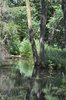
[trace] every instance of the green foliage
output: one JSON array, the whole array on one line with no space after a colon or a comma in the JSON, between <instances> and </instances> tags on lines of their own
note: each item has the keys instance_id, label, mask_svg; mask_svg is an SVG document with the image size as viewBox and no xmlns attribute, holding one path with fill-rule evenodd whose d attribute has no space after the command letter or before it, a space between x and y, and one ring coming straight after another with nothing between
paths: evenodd
<instances>
[{"instance_id":1,"label":"green foliage","mask_svg":"<svg viewBox=\"0 0 66 100\"><path fill-rule=\"evenodd\" d=\"M20 41L19 40L14 38L14 39L10 41L8 48L9 48L9 52L12 54L20 54L19 49Z\"/></svg>"},{"instance_id":2,"label":"green foliage","mask_svg":"<svg viewBox=\"0 0 66 100\"><path fill-rule=\"evenodd\" d=\"M14 36L17 36L18 32L18 30L17 30L19 27L19 25L16 25L12 20L11 22L5 23L3 27L3 34L6 34L12 36L10 38Z\"/></svg>"},{"instance_id":3,"label":"green foliage","mask_svg":"<svg viewBox=\"0 0 66 100\"><path fill-rule=\"evenodd\" d=\"M54 48L50 46L46 45L45 48L45 54L46 58L45 58L47 62L46 63L46 64L54 66L58 66L58 68L65 67L66 65L66 49L62 49L64 50L60 49L56 48L58 47Z\"/></svg>"},{"instance_id":4,"label":"green foliage","mask_svg":"<svg viewBox=\"0 0 66 100\"><path fill-rule=\"evenodd\" d=\"M62 8L61 10L61 5L57 5L59 6L53 6L53 7L55 11L54 10L54 14L51 18L50 16L49 23L47 25L48 29L49 27L50 33L53 29L53 28L57 30L58 32L59 30L58 31L57 27L62 19L63 17Z\"/></svg>"},{"instance_id":5,"label":"green foliage","mask_svg":"<svg viewBox=\"0 0 66 100\"><path fill-rule=\"evenodd\" d=\"M39 40L37 39L36 38L35 42L38 54L39 54L40 50Z\"/></svg>"},{"instance_id":6,"label":"green foliage","mask_svg":"<svg viewBox=\"0 0 66 100\"><path fill-rule=\"evenodd\" d=\"M19 60L18 59L17 63L15 62L16 69L19 69L21 74L23 74L28 77L32 75L33 69L33 63L32 59L30 60L28 59L24 60L26 59L22 60L23 59Z\"/></svg>"},{"instance_id":7,"label":"green foliage","mask_svg":"<svg viewBox=\"0 0 66 100\"><path fill-rule=\"evenodd\" d=\"M2 22L0 26L1 31L0 34L1 35L3 36L0 38L4 39L6 35L6 37L7 37L5 41L5 42L8 46L10 53L15 54L28 55L32 55L32 50L31 45L28 39L23 39L27 37L28 37L28 31L27 22L27 18L26 9L25 0L17 0L17 4L15 4L14 0L6 0L8 1L7 6L10 6L8 7L5 6L6 10L2 9L4 10ZM60 3L59 4L59 0L50 0L49 2L48 0L48 5L50 8L49 10L48 8L48 13L51 13L49 14L48 14L47 27L46 32L48 32L44 34L50 34L47 37L49 42L50 39L50 44L55 45L55 44L59 47L61 47L63 48L62 42L63 44L63 34L62 30L63 20L63 15ZM61 67L62 66L66 66L66 59L65 61L66 54L65 56L66 52L66 49L63 49L63 50L49 46L45 44L45 64L48 66L57 66ZM32 20L33 18L32 23L34 31L35 39L37 40L35 40L38 53L38 55L40 50L39 43L38 39L39 37L39 29L40 13L40 4L39 0L35 1L37 0L31 0L31 8ZM46 39L46 36L45 37Z\"/></svg>"},{"instance_id":8,"label":"green foliage","mask_svg":"<svg viewBox=\"0 0 66 100\"><path fill-rule=\"evenodd\" d=\"M51 65L53 67L58 66L59 68L64 67L66 66L66 49L63 49L63 50L59 48L50 46L49 47L46 43L45 45L45 64L50 67ZM31 55L32 53L31 46L29 40L24 39L20 46L20 52L25 55ZM40 49L39 51L39 41L38 40L34 40L36 41L36 46L39 54Z\"/></svg>"},{"instance_id":9,"label":"green foliage","mask_svg":"<svg viewBox=\"0 0 66 100\"><path fill-rule=\"evenodd\" d=\"M32 54L31 45L29 41L30 40L24 39L23 40L20 44L20 46L19 50L22 55L31 55Z\"/></svg>"},{"instance_id":10,"label":"green foliage","mask_svg":"<svg viewBox=\"0 0 66 100\"><path fill-rule=\"evenodd\" d=\"M51 43L49 44L57 44L57 45L62 47L63 35L63 30L62 32L63 28L63 13L61 7L61 5L57 3L56 5L52 5L52 9L54 9L53 15L49 18L47 25L46 25L49 31L49 40Z\"/></svg>"},{"instance_id":11,"label":"green foliage","mask_svg":"<svg viewBox=\"0 0 66 100\"><path fill-rule=\"evenodd\" d=\"M58 65L58 68L65 67L66 65L66 49L64 49L62 50L61 48L49 46L46 44L45 45L45 65L51 67L52 66L53 67L57 67ZM22 55L24 55L28 56L32 55L32 52L31 45L28 39L24 39L23 42L21 42L19 50ZM38 53L38 55L40 50L39 47L39 41L37 40L35 40Z\"/></svg>"},{"instance_id":12,"label":"green foliage","mask_svg":"<svg viewBox=\"0 0 66 100\"><path fill-rule=\"evenodd\" d=\"M24 6L22 7L17 7L9 8L8 12L9 11L11 13L12 19L13 20L15 24L19 26L17 29L19 34L20 40L24 39L23 38L28 36L27 31L28 31L27 22L26 9L26 7Z\"/></svg>"},{"instance_id":13,"label":"green foliage","mask_svg":"<svg viewBox=\"0 0 66 100\"><path fill-rule=\"evenodd\" d=\"M32 54L32 50L30 42L28 39L22 39L24 40L20 43L19 52L20 50L20 54L27 56L33 55ZM35 40L36 45L38 54L39 54L39 49L40 51L39 46L39 41L37 40Z\"/></svg>"},{"instance_id":14,"label":"green foliage","mask_svg":"<svg viewBox=\"0 0 66 100\"><path fill-rule=\"evenodd\" d=\"M3 34L6 35L7 35L7 37L5 41L6 43L7 41L8 48L10 53L15 54L19 54L19 46L20 42L18 32L18 30L17 30L19 26L15 24L14 24L13 20L12 22L5 24L3 30Z\"/></svg>"},{"instance_id":15,"label":"green foliage","mask_svg":"<svg viewBox=\"0 0 66 100\"><path fill-rule=\"evenodd\" d=\"M3 42L3 39L6 45L7 43L8 48L10 53L15 55L20 54L26 59L24 60L26 61L22 60L18 61L13 65L15 65L12 70L16 72L15 70L17 69L20 70L21 75L24 75L24 77L28 76L29 77L32 75L33 67L34 67L33 64L32 50L30 42L27 38L29 34L28 33L27 17L26 10L26 5L25 1L27 0L2 0L5 1L2 11L2 17L0 21L0 41L2 40ZM46 40L51 42L49 43L53 45L53 47L47 44L45 44L45 52L44 50L45 56L45 66L54 69L52 68L56 68L60 69L61 67L64 68L66 67L66 48L62 50L60 47L62 47L63 37L63 28L62 30L63 24L63 14L60 3L59 4L60 0L46 0L48 5L48 11L46 32L44 37L48 39ZM40 21L40 4L39 0L31 0L30 2L31 8L32 22L32 26L34 31L36 47L39 55L40 52L40 47L38 39L39 39L39 35L40 31L39 27ZM57 77L54 77L48 78L48 84L46 88L44 87L44 91L46 100L59 100L58 96L56 97L55 98L56 89L59 90L59 88L57 87L52 87L52 86L56 85L56 81L58 81L58 87L60 83L64 84L64 87L62 88L66 89L66 85L65 87L66 81L66 77L63 77L62 82L60 79L60 74L58 78L58 80ZM26 83L30 80L30 77L27 82L24 79L23 81L22 76L18 78L18 76L17 75L17 79L23 82L24 81L25 81L25 86L24 85L24 83L20 93L18 89L17 88L18 92L16 97L14 94L16 93L16 90L14 90L13 98L12 96L7 99L8 100L25 100L26 98L27 91L23 91L23 87L28 85L31 91L30 87L31 86ZM42 84L40 85L39 85L36 83L31 92L35 91L35 93L37 93L39 89ZM35 80L32 79L32 83L33 85L33 81L36 81L37 77ZM30 57L29 62L26 58L29 58ZM46 77L43 83L47 80L46 78L48 77ZM42 83L41 81L42 80L36 82ZM1 64L1 59L0 61L0 66ZM16 76L14 72L13 77L14 75ZM54 88L53 92L52 89L52 88ZM10 90L9 88L9 92L10 94ZM34 100L33 98L30 100ZM43 79L44 79L44 78L42 75ZM43 87L41 88L42 90L43 88ZM56 78L57 80L54 79ZM52 84L53 83L54 81L54 84ZM45 84L43 85L45 86ZM50 87L48 87L49 85ZM66 100L66 96L65 99ZM51 69L50 70L51 72ZM17 85L17 82L16 83ZM31 82L30 83L31 85ZM46 83L47 85L47 82ZM51 84L50 83L51 81ZM32 89L32 86L31 87ZM29 91L28 92L29 94ZM34 94L33 95L34 97Z\"/></svg>"}]
</instances>

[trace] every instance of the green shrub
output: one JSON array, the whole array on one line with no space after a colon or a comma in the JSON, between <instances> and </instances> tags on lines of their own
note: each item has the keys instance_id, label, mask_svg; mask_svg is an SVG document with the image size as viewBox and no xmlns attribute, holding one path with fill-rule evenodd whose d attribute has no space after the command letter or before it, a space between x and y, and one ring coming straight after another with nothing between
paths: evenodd
<instances>
[{"instance_id":1,"label":"green shrub","mask_svg":"<svg viewBox=\"0 0 66 100\"><path fill-rule=\"evenodd\" d=\"M32 55L32 50L31 45L28 39L22 39L24 40L20 43L19 52L20 50L20 54L25 55L30 55L28 56ZM37 51L39 54L39 41L37 40L35 40Z\"/></svg>"},{"instance_id":2,"label":"green shrub","mask_svg":"<svg viewBox=\"0 0 66 100\"><path fill-rule=\"evenodd\" d=\"M12 42L10 46L9 52L12 54L19 54L19 45L16 43Z\"/></svg>"},{"instance_id":3,"label":"green shrub","mask_svg":"<svg viewBox=\"0 0 66 100\"><path fill-rule=\"evenodd\" d=\"M19 49L20 42L18 38L15 39L15 36L13 39L9 41L9 46L8 44L9 52L12 54L20 54Z\"/></svg>"},{"instance_id":4,"label":"green shrub","mask_svg":"<svg viewBox=\"0 0 66 100\"><path fill-rule=\"evenodd\" d=\"M59 48L50 46L49 47L46 43L45 45L45 65L51 67L51 66L54 67L59 67L57 68L65 67L66 65L66 49L63 49L63 50ZM20 44L19 49L19 51L21 55L30 56L32 55L32 50L31 45L28 39L24 39ZM39 45L39 41L37 40L35 40L38 53L39 54L40 49Z\"/></svg>"},{"instance_id":5,"label":"green shrub","mask_svg":"<svg viewBox=\"0 0 66 100\"><path fill-rule=\"evenodd\" d=\"M20 54L25 55L31 55L32 53L31 45L28 39L22 39L24 40L20 43L19 52L20 50Z\"/></svg>"},{"instance_id":6,"label":"green shrub","mask_svg":"<svg viewBox=\"0 0 66 100\"><path fill-rule=\"evenodd\" d=\"M49 66L58 66L60 68L61 67L65 67L66 65L66 49L62 49L64 50L60 49L56 48L58 47L54 48L50 46L46 45L45 46L45 64L47 64Z\"/></svg>"}]
</instances>

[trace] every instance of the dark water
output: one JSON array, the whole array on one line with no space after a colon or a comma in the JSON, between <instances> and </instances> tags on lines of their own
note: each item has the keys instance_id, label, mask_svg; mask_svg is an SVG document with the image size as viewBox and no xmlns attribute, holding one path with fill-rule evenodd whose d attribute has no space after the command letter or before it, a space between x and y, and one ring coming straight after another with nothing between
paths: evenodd
<instances>
[{"instance_id":1,"label":"dark water","mask_svg":"<svg viewBox=\"0 0 66 100\"><path fill-rule=\"evenodd\" d=\"M14 60L13 58L12 65L5 65L0 67L0 100L66 100L66 73L65 69L63 72L62 70L56 71L51 70L53 69L45 70L41 73L42 74L38 73L34 76L36 77L32 77L33 68L33 64L32 61L26 59L24 60L18 60L20 59L16 60L18 59Z\"/></svg>"}]
</instances>

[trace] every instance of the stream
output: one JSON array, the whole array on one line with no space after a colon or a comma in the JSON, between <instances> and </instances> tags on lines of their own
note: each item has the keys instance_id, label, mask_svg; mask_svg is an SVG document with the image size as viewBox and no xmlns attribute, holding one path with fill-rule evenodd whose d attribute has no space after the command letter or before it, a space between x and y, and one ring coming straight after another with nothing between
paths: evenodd
<instances>
[{"instance_id":1,"label":"stream","mask_svg":"<svg viewBox=\"0 0 66 100\"><path fill-rule=\"evenodd\" d=\"M45 70L40 74L39 72L39 74L37 73L35 77L32 77L33 67L34 67L32 61L31 61L28 59L22 60L24 59L12 59L11 61L9 60L10 61L10 65L8 64L0 66L0 100L66 100L66 73L65 69L64 71L61 70L57 71L59 70L54 71L53 69Z\"/></svg>"}]
</instances>

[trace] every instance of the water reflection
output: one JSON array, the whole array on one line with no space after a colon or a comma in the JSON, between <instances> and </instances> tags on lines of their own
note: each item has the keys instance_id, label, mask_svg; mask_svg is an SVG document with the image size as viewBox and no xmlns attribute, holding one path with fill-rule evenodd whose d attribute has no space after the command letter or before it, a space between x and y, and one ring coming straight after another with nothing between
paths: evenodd
<instances>
[{"instance_id":1,"label":"water reflection","mask_svg":"<svg viewBox=\"0 0 66 100\"><path fill-rule=\"evenodd\" d=\"M33 68L33 63L31 61L27 60L21 60L21 59L19 60L15 59L17 60L13 60L13 65L9 66L6 68L1 67L0 72L0 100L66 100L66 76L64 72L58 71L56 72L52 70L53 71L48 70L50 71L45 70L41 73L39 74L38 72L35 77L30 77L32 76Z\"/></svg>"},{"instance_id":2,"label":"water reflection","mask_svg":"<svg viewBox=\"0 0 66 100\"><path fill-rule=\"evenodd\" d=\"M28 60L19 60L14 63L17 70L18 69L19 69L21 74L24 74L26 76L32 76L33 67L33 63L27 59Z\"/></svg>"}]
</instances>

